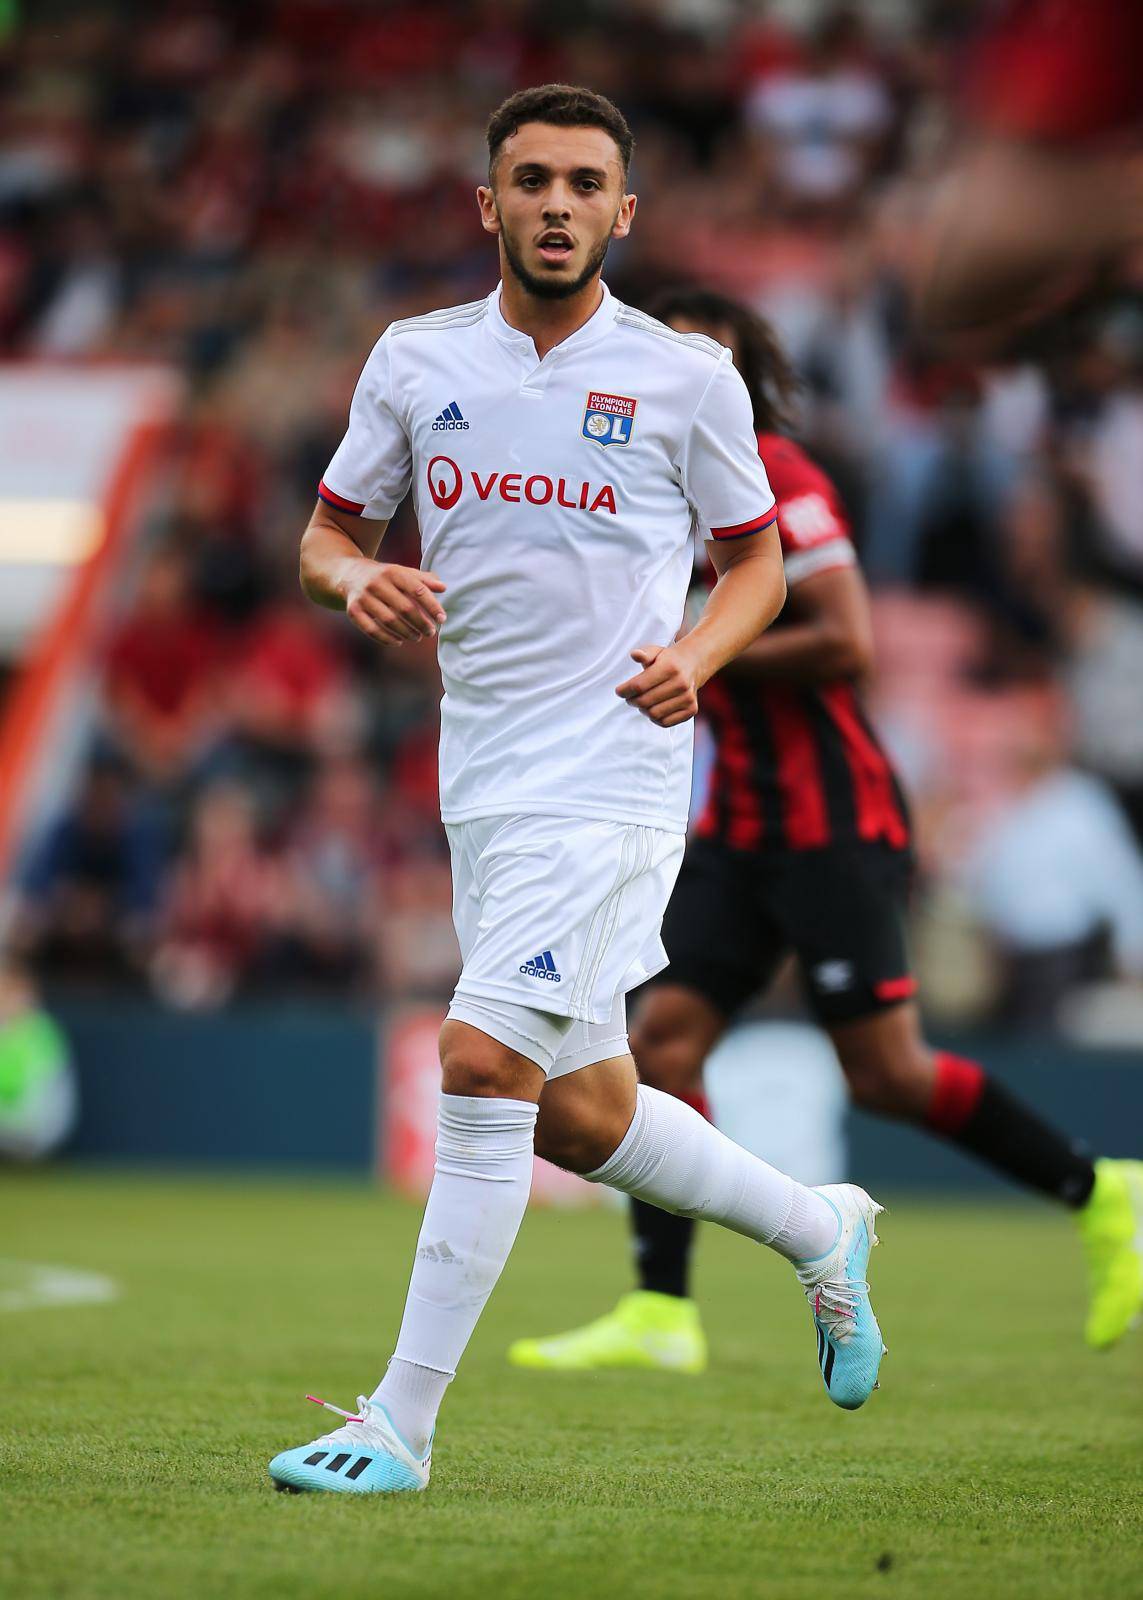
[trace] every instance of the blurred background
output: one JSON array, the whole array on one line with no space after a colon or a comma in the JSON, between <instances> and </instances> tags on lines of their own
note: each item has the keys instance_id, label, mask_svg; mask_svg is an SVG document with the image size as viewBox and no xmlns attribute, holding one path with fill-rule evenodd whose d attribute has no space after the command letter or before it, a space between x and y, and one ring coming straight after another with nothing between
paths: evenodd
<instances>
[{"instance_id":1,"label":"blurred background","mask_svg":"<svg viewBox=\"0 0 1143 1600\"><path fill-rule=\"evenodd\" d=\"M64 1148L79 1157L374 1169L415 1187L432 1149L436 1029L458 968L435 780L438 680L432 646L387 653L301 600L296 550L364 357L389 320L486 294L497 262L474 212L488 111L515 87L560 78L612 95L635 127L638 225L607 262L610 288L634 305L665 284L700 281L748 300L778 327L803 378L798 435L841 487L873 593L880 663L869 705L911 793L921 849L912 943L925 1008L936 1035L980 1055L1094 1143L1115 1144L1143 1110L1143 278L1128 261L982 361L921 334L908 297L919 206L965 132L963 81L982 7L967 3L767 4L762 0L428 0L36 4L0 0L0 1136L10 1157ZM827 1047L801 1021L794 985L783 985L726 1047L714 1098L739 1133L765 1100L755 1146L820 1127L822 1142L792 1160L813 1178L844 1161L842 1092ZM850 1131L866 1179L939 1184L991 1181L952 1154L857 1118ZM406 504L386 537L392 560L418 563L418 533Z\"/></svg>"}]
</instances>

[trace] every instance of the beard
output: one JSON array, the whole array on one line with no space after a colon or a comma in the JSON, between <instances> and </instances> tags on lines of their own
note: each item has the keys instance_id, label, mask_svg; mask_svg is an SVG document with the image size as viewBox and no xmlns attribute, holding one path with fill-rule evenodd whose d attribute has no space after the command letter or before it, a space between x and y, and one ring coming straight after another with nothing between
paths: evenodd
<instances>
[{"instance_id":1,"label":"beard","mask_svg":"<svg viewBox=\"0 0 1143 1600\"><path fill-rule=\"evenodd\" d=\"M592 251L583 268L574 278L561 280L539 275L525 266L508 231L502 224L501 237L506 261L514 276L526 291L537 298L549 300L560 300L572 297L584 288L601 270L608 251L610 236L605 237Z\"/></svg>"}]
</instances>

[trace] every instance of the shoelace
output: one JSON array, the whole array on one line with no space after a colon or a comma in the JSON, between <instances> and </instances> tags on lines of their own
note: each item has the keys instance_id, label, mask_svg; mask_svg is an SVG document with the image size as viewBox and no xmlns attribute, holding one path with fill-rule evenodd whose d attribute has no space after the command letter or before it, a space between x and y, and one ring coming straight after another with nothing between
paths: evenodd
<instances>
[{"instance_id":1,"label":"shoelace","mask_svg":"<svg viewBox=\"0 0 1143 1600\"><path fill-rule=\"evenodd\" d=\"M364 1447L372 1451L388 1452L389 1448L385 1435L369 1421L370 1402L364 1395L357 1398L358 1414L350 1413L316 1396L306 1395L307 1400L346 1419L344 1424L312 1442L323 1445L345 1445L354 1448Z\"/></svg>"},{"instance_id":2,"label":"shoelace","mask_svg":"<svg viewBox=\"0 0 1143 1600\"><path fill-rule=\"evenodd\" d=\"M864 1297L868 1298L869 1286L868 1282L830 1279L805 1289L805 1293L815 1317L840 1344L846 1344L852 1338L860 1301Z\"/></svg>"}]
</instances>

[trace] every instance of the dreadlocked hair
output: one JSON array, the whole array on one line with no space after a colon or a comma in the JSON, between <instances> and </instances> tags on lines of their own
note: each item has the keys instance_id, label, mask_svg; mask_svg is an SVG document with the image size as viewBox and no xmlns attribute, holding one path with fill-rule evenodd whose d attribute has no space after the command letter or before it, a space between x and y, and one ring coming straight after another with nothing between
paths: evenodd
<instances>
[{"instance_id":1,"label":"dreadlocked hair","mask_svg":"<svg viewBox=\"0 0 1143 1600\"><path fill-rule=\"evenodd\" d=\"M736 366L749 392L757 432L787 433L793 429L793 414L800 381L770 323L743 304L717 292L701 288L680 287L661 291L651 297L644 309L663 322L684 321L716 338L731 336L735 349Z\"/></svg>"}]
</instances>

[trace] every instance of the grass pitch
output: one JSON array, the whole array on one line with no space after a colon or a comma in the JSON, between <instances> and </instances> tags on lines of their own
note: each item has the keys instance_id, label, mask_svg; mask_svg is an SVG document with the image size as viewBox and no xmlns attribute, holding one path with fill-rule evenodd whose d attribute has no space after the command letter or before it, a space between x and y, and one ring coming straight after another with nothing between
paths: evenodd
<instances>
[{"instance_id":1,"label":"grass pitch","mask_svg":"<svg viewBox=\"0 0 1143 1600\"><path fill-rule=\"evenodd\" d=\"M1143 1338L1100 1358L1081 1346L1082 1269L1069 1221L1047 1207L938 1208L900 1199L885 1218L873 1268L875 1301L890 1347L881 1390L860 1414L842 1414L823 1397L809 1317L788 1267L747 1242L708 1227L701 1242L699 1287L712 1344L712 1371L703 1378L613 1373L584 1379L513 1372L503 1358L511 1336L557 1330L607 1307L627 1282L622 1217L533 1211L443 1412L432 1485L425 1496L394 1500L274 1494L264 1464L278 1448L310 1439L326 1422L301 1396L315 1391L347 1407L375 1382L395 1335L419 1210L365 1189L310 1181L274 1184L37 1173L0 1175L0 1306L29 1262L110 1274L122 1292L115 1302L0 1311L0 1593L15 1600L48 1597L356 1600L360 1597L629 1597L830 1597L1081 1597L1141 1595L1140 1446L1143 1439Z\"/></svg>"}]
</instances>

